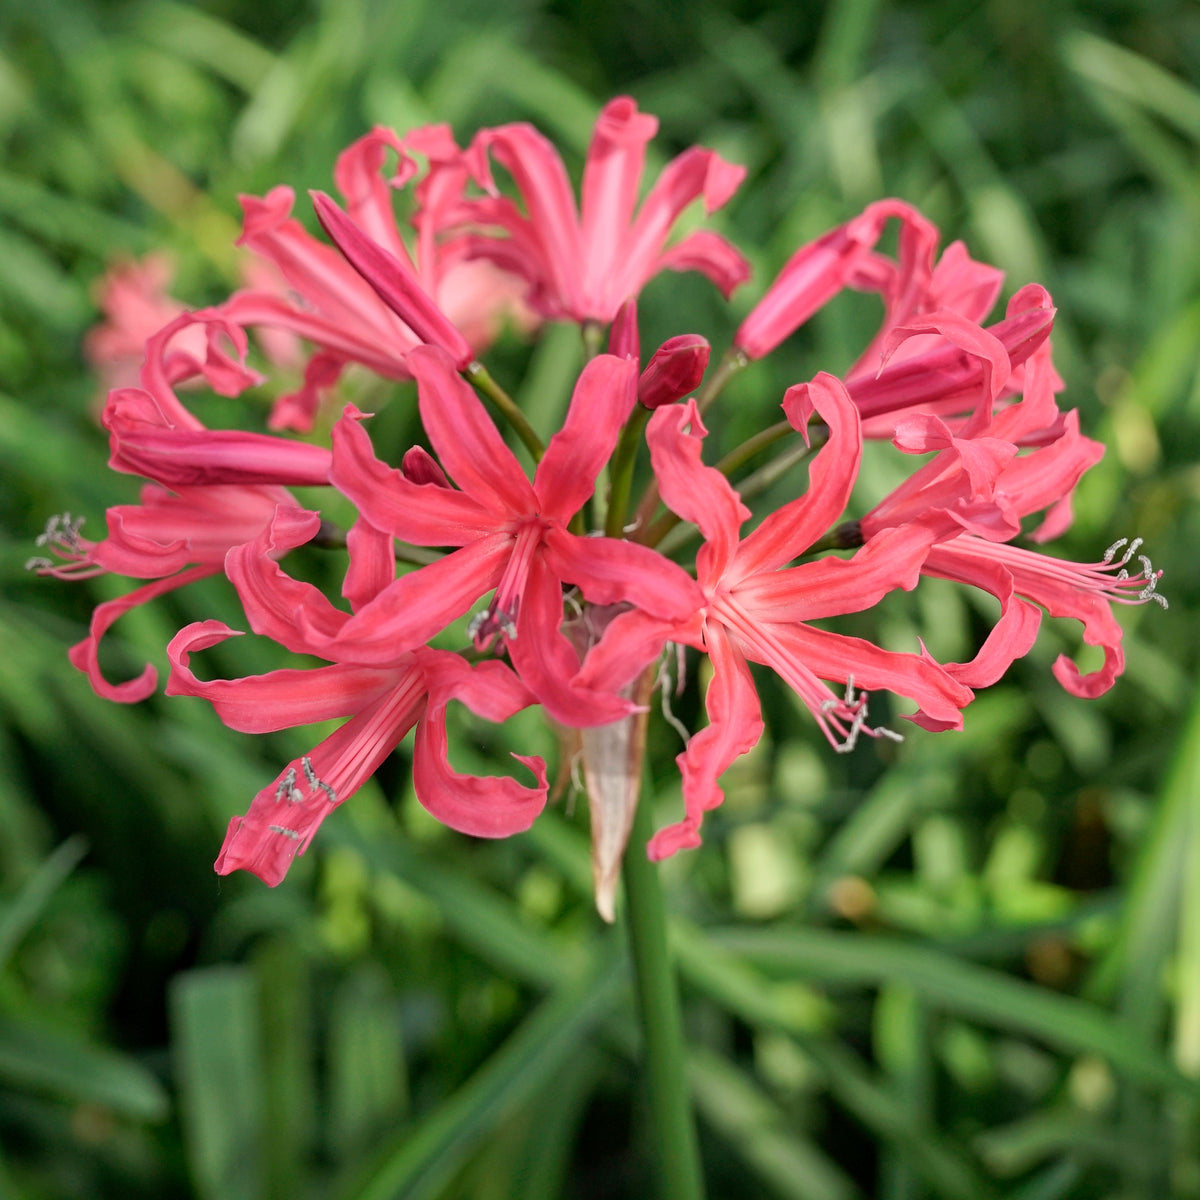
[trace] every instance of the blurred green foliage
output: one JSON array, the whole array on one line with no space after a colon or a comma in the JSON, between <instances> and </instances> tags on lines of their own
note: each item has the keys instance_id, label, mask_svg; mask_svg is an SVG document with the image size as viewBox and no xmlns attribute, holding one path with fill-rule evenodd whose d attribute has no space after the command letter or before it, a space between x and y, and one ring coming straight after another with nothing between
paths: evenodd
<instances>
[{"instance_id":1,"label":"blurred green foliage","mask_svg":"<svg viewBox=\"0 0 1200 1200\"><path fill-rule=\"evenodd\" d=\"M479 844L437 827L414 803L403 750L326 828L280 889L209 873L226 821L312 734L251 739L231 733L199 702L154 700L127 710L97 699L64 659L96 602L127 590L123 580L61 585L22 571L45 517L67 507L100 528L105 506L132 498L135 481L109 473L79 340L96 317L90 288L108 262L161 247L173 254L179 295L197 304L226 293L235 281L236 193L329 185L335 153L370 125L450 121L462 140L478 125L532 119L579 165L597 105L624 89L662 119L661 155L700 140L750 168L721 225L753 257L759 281L733 302L739 314L793 248L885 193L905 197L1019 284L1037 278L1056 296L1058 362L1087 431L1112 449L1080 489L1074 530L1053 552L1087 561L1122 534L1146 537L1173 607L1127 611L1127 675L1099 702L1074 701L1048 675L1054 655L1077 646L1077 629L1049 621L1033 654L967 711L965 732L830 755L803 710L771 675L761 679L769 736L728 774L729 802L707 822L705 848L664 864L694 1056L689 1066L712 1196L1058 1199L1200 1197L1200 713L1195 697L1200 471L1200 8L1180 1L838 0L809 6L706 2L278 0L47 0L4 7L0 24L0 572L0 1198L371 1198L635 1197L647 1193L649 1148L621 938L594 917L582 803L550 811L525 837ZM787 383L852 361L864 312L835 303L778 358L739 377L714 438L729 445L766 420ZM953 588L928 583L883 611L886 644L966 655L988 614ZM128 616L110 637L108 670L133 674L184 622L213 616L244 624L229 589L215 580ZM693 328L722 348L732 326L708 291L667 277L644 296L645 344ZM508 380L531 370L527 408L547 426L577 363L573 341L552 330L527 365L515 344L497 356ZM463 720L459 759L480 769L497 749L555 753L535 718L494 734ZM647 795L663 821L678 809L674 742L665 726L654 736ZM245 638L213 664L235 675L276 665L269 649ZM262 420L262 409L225 408L222 423ZM685 722L697 714L695 680L680 703Z\"/></svg>"}]
</instances>

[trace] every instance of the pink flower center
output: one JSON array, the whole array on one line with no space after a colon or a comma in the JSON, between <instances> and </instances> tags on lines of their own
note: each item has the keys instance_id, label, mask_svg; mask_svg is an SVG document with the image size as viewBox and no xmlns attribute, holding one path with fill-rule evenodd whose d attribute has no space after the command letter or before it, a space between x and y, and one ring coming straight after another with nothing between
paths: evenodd
<instances>
[{"instance_id":1,"label":"pink flower center","mask_svg":"<svg viewBox=\"0 0 1200 1200\"><path fill-rule=\"evenodd\" d=\"M477 649L485 649L499 632L511 639L515 639L521 598L536 554L541 545L545 524L540 518L525 522L516 528L513 548L490 605L471 620L467 630Z\"/></svg>"}]
</instances>

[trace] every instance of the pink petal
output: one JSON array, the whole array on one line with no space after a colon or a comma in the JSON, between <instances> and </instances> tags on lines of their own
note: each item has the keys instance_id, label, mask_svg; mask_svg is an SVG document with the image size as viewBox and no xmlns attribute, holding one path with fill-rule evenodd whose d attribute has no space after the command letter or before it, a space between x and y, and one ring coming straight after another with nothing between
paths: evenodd
<instances>
[{"instance_id":1,"label":"pink petal","mask_svg":"<svg viewBox=\"0 0 1200 1200\"><path fill-rule=\"evenodd\" d=\"M849 284L881 236L884 225L893 216L907 217L915 211L895 201L885 201L870 206L855 219L800 248L786 263L766 293L750 312L735 334L734 342L750 359L758 359L768 354L834 296Z\"/></svg>"},{"instance_id":2,"label":"pink petal","mask_svg":"<svg viewBox=\"0 0 1200 1200\"><path fill-rule=\"evenodd\" d=\"M512 451L508 448L472 388L458 376L448 355L434 347L417 347L409 356L408 363L418 383L419 406L424 428L444 468L466 494L499 516L514 517L533 514L537 509L536 495Z\"/></svg>"},{"instance_id":3,"label":"pink petal","mask_svg":"<svg viewBox=\"0 0 1200 1200\"><path fill-rule=\"evenodd\" d=\"M581 687L576 679L579 671L579 658L574 645L562 634L563 606L561 584L546 564L536 557L530 566L517 616L517 636L508 640L508 650L515 669L552 719L570 727L584 727L607 723L627 716L635 707L628 699Z\"/></svg>"},{"instance_id":4,"label":"pink petal","mask_svg":"<svg viewBox=\"0 0 1200 1200\"><path fill-rule=\"evenodd\" d=\"M581 316L580 278L583 255L578 219L572 187L555 147L531 125L519 123L478 131L466 153L466 160L476 181L494 196L497 192L488 161L489 152L512 176L527 212L526 230L533 232L542 248L540 258L548 292L561 307L558 312ZM502 222L511 233L515 230L514 221Z\"/></svg>"},{"instance_id":5,"label":"pink petal","mask_svg":"<svg viewBox=\"0 0 1200 1200\"><path fill-rule=\"evenodd\" d=\"M276 187L266 197L240 196L244 217L243 233L239 242L277 267L287 283L306 302L299 307L256 291L252 293L260 303L274 298L276 317L287 314L288 321L297 320L305 310L312 309L315 319L321 319L366 345L389 348L397 337L408 340L403 350L416 341L416 335L396 317L357 271L333 248L310 235L299 222L289 217L295 195L289 187ZM308 336L301 327L295 329L304 336ZM327 345L322 337L312 338Z\"/></svg>"},{"instance_id":6,"label":"pink petal","mask_svg":"<svg viewBox=\"0 0 1200 1200\"><path fill-rule=\"evenodd\" d=\"M601 291L589 293L590 314L603 321L611 320L622 302L630 295L636 293L656 271L661 250L672 228L686 207L697 198L704 197L706 212L711 213L728 201L746 174L744 168L727 162L713 151L698 147L691 147L671 161L661 173L640 207L635 221L622 240Z\"/></svg>"},{"instance_id":7,"label":"pink petal","mask_svg":"<svg viewBox=\"0 0 1200 1200\"><path fill-rule=\"evenodd\" d=\"M302 433L310 433L324 393L337 384L346 365L344 356L326 351L317 351L305 365L301 389L280 396L273 405L267 423L271 430L289 430Z\"/></svg>"},{"instance_id":8,"label":"pink petal","mask_svg":"<svg viewBox=\"0 0 1200 1200\"><path fill-rule=\"evenodd\" d=\"M703 644L700 613L682 625L652 617L636 608L617 615L608 625L600 639L588 651L576 680L578 687L605 692L618 692L636 679L643 669L657 658L668 641L675 640L699 647Z\"/></svg>"},{"instance_id":9,"label":"pink petal","mask_svg":"<svg viewBox=\"0 0 1200 1200\"><path fill-rule=\"evenodd\" d=\"M744 255L723 237L709 230L696 230L666 249L657 259L656 269L669 269L675 271L695 271L702 274L717 286L727 300L737 288L751 277L752 270Z\"/></svg>"},{"instance_id":10,"label":"pink petal","mask_svg":"<svg viewBox=\"0 0 1200 1200\"><path fill-rule=\"evenodd\" d=\"M227 484L303 486L320 486L327 483L331 457L324 447L264 435L228 430L207 430L199 432L153 429L140 420L136 411L124 402L130 393L114 393L103 419L110 432L111 455L108 464L115 470L143 476L171 488Z\"/></svg>"},{"instance_id":11,"label":"pink petal","mask_svg":"<svg viewBox=\"0 0 1200 1200\"><path fill-rule=\"evenodd\" d=\"M630 297L621 307L610 328L608 346L609 353L621 358L629 358L636 362L640 362L640 344L637 313L637 297Z\"/></svg>"},{"instance_id":12,"label":"pink petal","mask_svg":"<svg viewBox=\"0 0 1200 1200\"><path fill-rule=\"evenodd\" d=\"M660 408L651 416L646 435L653 468L664 502L676 514L699 527L705 539L697 559L697 573L702 587L712 586L724 573L736 550L740 525L752 515L727 479L718 471L703 464L701 458L702 440L706 433L694 400Z\"/></svg>"},{"instance_id":13,"label":"pink petal","mask_svg":"<svg viewBox=\"0 0 1200 1200\"><path fill-rule=\"evenodd\" d=\"M294 652L320 655L349 619L349 615L334 608L319 588L286 575L275 560L315 536L320 526L319 514L281 506L258 538L230 550L225 561L225 572L237 591L253 632L272 639Z\"/></svg>"},{"instance_id":14,"label":"pink petal","mask_svg":"<svg viewBox=\"0 0 1200 1200\"><path fill-rule=\"evenodd\" d=\"M529 703L528 692L516 703L510 682L501 678L508 671L499 663L482 663L468 679L457 669L447 678L430 652L421 657L430 690L427 710L417 729L413 762L413 784L418 799L433 816L451 828L471 836L495 838L526 831L544 807L548 789L545 765L540 757L513 755L535 775L536 785L528 788L507 777L476 777L455 773L449 765L445 710L450 699L458 699L477 712L499 720Z\"/></svg>"},{"instance_id":15,"label":"pink petal","mask_svg":"<svg viewBox=\"0 0 1200 1200\"><path fill-rule=\"evenodd\" d=\"M549 528L544 535L544 559L559 580L578 586L590 603L604 605L626 602L655 617L670 620L684 620L703 605L704 597L696 582L680 567L651 548L619 539L575 536L561 529Z\"/></svg>"},{"instance_id":16,"label":"pink petal","mask_svg":"<svg viewBox=\"0 0 1200 1200\"><path fill-rule=\"evenodd\" d=\"M398 578L367 605L360 609L328 643L329 655L339 660L377 666L394 665L402 655L422 646L464 614L484 595L499 583L515 542L511 534L495 533L470 544L429 565L420 568Z\"/></svg>"},{"instance_id":17,"label":"pink petal","mask_svg":"<svg viewBox=\"0 0 1200 1200\"><path fill-rule=\"evenodd\" d=\"M589 296L600 295L620 258L622 240L632 220L645 160L645 146L657 133L658 121L652 115L639 113L635 101L628 97L616 97L603 108L597 120L584 167L581 210L582 284L584 293Z\"/></svg>"},{"instance_id":18,"label":"pink petal","mask_svg":"<svg viewBox=\"0 0 1200 1200\"><path fill-rule=\"evenodd\" d=\"M452 358L460 370L474 358L470 346L420 286L408 265L389 253L361 231L326 194L314 191L311 196L319 221L346 258L378 295L424 342L442 347Z\"/></svg>"},{"instance_id":19,"label":"pink petal","mask_svg":"<svg viewBox=\"0 0 1200 1200\"><path fill-rule=\"evenodd\" d=\"M604 354L591 359L579 376L563 426L551 439L537 468L533 485L539 512L547 519L567 523L592 494L599 473L614 451L623 426L631 413L637 397L637 364L631 360Z\"/></svg>"},{"instance_id":20,"label":"pink petal","mask_svg":"<svg viewBox=\"0 0 1200 1200\"><path fill-rule=\"evenodd\" d=\"M352 611L356 612L376 598L396 577L395 540L390 533L380 530L360 516L347 533L347 547L349 560L343 582L342 595L350 604Z\"/></svg>"},{"instance_id":21,"label":"pink petal","mask_svg":"<svg viewBox=\"0 0 1200 1200\"><path fill-rule=\"evenodd\" d=\"M852 680L855 688L867 691L887 690L918 702L919 710L911 719L928 730L962 729L961 711L973 698L973 691L925 652L910 654L886 651L865 640L837 634L798 623L772 628L771 633L785 652L808 671L822 679L844 683Z\"/></svg>"},{"instance_id":22,"label":"pink petal","mask_svg":"<svg viewBox=\"0 0 1200 1200\"><path fill-rule=\"evenodd\" d=\"M656 833L647 847L649 857L656 862L681 850L700 846L699 830L704 812L719 806L725 797L717 779L737 757L750 751L758 742L764 729L757 696L745 659L718 626L710 625L707 633L709 654L714 673L704 698L709 718L708 726L693 736L686 750L675 758L682 773L685 815L683 820Z\"/></svg>"},{"instance_id":23,"label":"pink petal","mask_svg":"<svg viewBox=\"0 0 1200 1200\"><path fill-rule=\"evenodd\" d=\"M275 780L256 795L245 817L233 817L214 869L221 875L240 869L250 871L272 887L281 882L295 857L306 849L325 817L361 787L419 718L425 706L424 674L415 667L403 673L399 682L315 747L306 758L294 759ZM310 770L318 782L310 785L307 777Z\"/></svg>"},{"instance_id":24,"label":"pink petal","mask_svg":"<svg viewBox=\"0 0 1200 1200\"><path fill-rule=\"evenodd\" d=\"M147 664L139 676L115 686L103 678L98 661L99 641L115 621L125 613L168 592L216 573L216 567L201 566L143 586L125 596L99 604L92 614L88 637L68 649L68 658L72 665L86 674L94 691L103 698L122 703L134 703L151 695L156 687L157 673L153 665Z\"/></svg>"},{"instance_id":25,"label":"pink petal","mask_svg":"<svg viewBox=\"0 0 1200 1200\"><path fill-rule=\"evenodd\" d=\"M354 142L339 155L334 172L335 183L345 199L347 215L368 237L415 272L406 247L398 231L393 204L393 189L381 174L391 150L397 155L399 162L398 172L411 174L416 168L407 155L404 144L395 132L378 124L370 132Z\"/></svg>"},{"instance_id":26,"label":"pink petal","mask_svg":"<svg viewBox=\"0 0 1200 1200\"><path fill-rule=\"evenodd\" d=\"M841 559L831 555L782 570L766 571L747 578L730 590L739 607L756 619L771 622L801 622L870 609L893 590L911 590L917 583L934 536L933 531L920 524L906 524L877 533L851 559Z\"/></svg>"},{"instance_id":27,"label":"pink petal","mask_svg":"<svg viewBox=\"0 0 1200 1200\"><path fill-rule=\"evenodd\" d=\"M375 455L369 437L360 424L363 414L350 404L332 430L333 449L330 482L356 505L361 515L377 528L415 545L448 546L465 544L496 528L497 514L470 496L436 482L418 483L407 477L406 473L386 466Z\"/></svg>"},{"instance_id":28,"label":"pink petal","mask_svg":"<svg viewBox=\"0 0 1200 1200\"><path fill-rule=\"evenodd\" d=\"M313 669L281 669L266 674L233 679L199 680L190 669L190 655L242 634L214 619L186 625L170 642L166 651L172 667L165 694L193 696L209 700L225 725L242 732L261 733L353 715L396 686L396 672L339 664Z\"/></svg>"},{"instance_id":29,"label":"pink petal","mask_svg":"<svg viewBox=\"0 0 1200 1200\"><path fill-rule=\"evenodd\" d=\"M857 478L862 448L862 438L858 414L840 380L822 372L812 382L789 387L783 402L784 413L793 427L808 441L807 425L814 408L830 428L829 440L809 466L809 487L804 494L772 513L743 541L727 573L729 583L782 565L804 551L837 521L844 511Z\"/></svg>"}]
</instances>

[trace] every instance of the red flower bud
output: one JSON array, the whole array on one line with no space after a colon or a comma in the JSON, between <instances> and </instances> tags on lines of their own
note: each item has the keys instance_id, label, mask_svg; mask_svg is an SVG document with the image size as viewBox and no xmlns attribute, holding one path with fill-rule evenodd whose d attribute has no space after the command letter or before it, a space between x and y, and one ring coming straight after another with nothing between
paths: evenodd
<instances>
[{"instance_id":1,"label":"red flower bud","mask_svg":"<svg viewBox=\"0 0 1200 1200\"><path fill-rule=\"evenodd\" d=\"M701 382L709 359L710 345L701 335L687 334L670 338L657 349L638 380L638 400L645 407L652 410L681 399L692 392Z\"/></svg>"}]
</instances>

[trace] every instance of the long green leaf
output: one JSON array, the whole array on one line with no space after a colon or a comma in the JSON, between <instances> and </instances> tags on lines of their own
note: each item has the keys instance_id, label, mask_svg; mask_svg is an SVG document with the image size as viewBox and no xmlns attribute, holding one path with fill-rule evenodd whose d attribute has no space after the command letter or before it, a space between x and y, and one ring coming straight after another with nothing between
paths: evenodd
<instances>
[{"instance_id":1,"label":"long green leaf","mask_svg":"<svg viewBox=\"0 0 1200 1200\"><path fill-rule=\"evenodd\" d=\"M951 959L936 950L890 938L803 929L766 931L728 930L716 936L717 943L765 969L819 980L828 985L877 986L887 983L905 982L934 1006L1011 1031L1025 1033L1070 1053L1099 1053L1122 1071L1145 1083L1200 1095L1200 1087L1180 1074L1162 1055L1132 1039L1121 1018L1087 1002L1026 984L1001 973Z\"/></svg>"}]
</instances>

